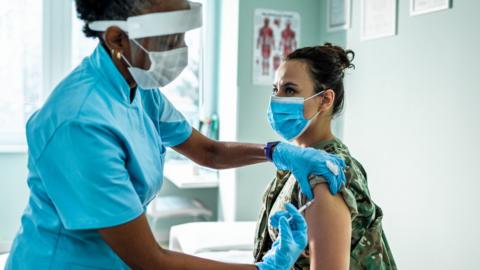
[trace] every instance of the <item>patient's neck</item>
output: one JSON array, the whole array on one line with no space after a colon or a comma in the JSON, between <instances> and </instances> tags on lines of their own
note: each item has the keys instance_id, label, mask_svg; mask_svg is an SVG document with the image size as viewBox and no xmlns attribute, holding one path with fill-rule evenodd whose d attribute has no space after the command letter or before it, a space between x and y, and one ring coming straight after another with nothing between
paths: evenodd
<instances>
[{"instance_id":1,"label":"patient's neck","mask_svg":"<svg viewBox=\"0 0 480 270\"><path fill-rule=\"evenodd\" d=\"M335 138L332 132L331 127L331 117L319 115L317 120L312 122L305 132L294 141L298 146L305 147L310 147L322 142L325 141L331 140Z\"/></svg>"}]
</instances>

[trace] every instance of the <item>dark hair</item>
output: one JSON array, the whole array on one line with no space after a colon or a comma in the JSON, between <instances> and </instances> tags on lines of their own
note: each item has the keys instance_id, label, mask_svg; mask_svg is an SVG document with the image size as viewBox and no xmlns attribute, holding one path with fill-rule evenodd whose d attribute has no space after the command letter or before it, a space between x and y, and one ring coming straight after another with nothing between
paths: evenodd
<instances>
[{"instance_id":1,"label":"dark hair","mask_svg":"<svg viewBox=\"0 0 480 270\"><path fill-rule=\"evenodd\" d=\"M323 46L307 47L298 49L287 56L285 60L298 60L306 62L309 67L310 75L314 82L315 86L314 91L317 93L331 88L335 93L335 97L332 114L334 116L342 111L344 103L344 87L343 80L346 69L356 67L351 63L353 60L355 55L353 51L349 50L345 50L341 47L335 46L329 43L325 43Z\"/></svg>"},{"instance_id":2,"label":"dark hair","mask_svg":"<svg viewBox=\"0 0 480 270\"><path fill-rule=\"evenodd\" d=\"M98 37L99 32L92 30L88 27L88 23L99 20L126 20L128 17L142 14L146 7L150 6L150 0L75 0L77 13L78 18L85 22L85 26L83 27L83 31L87 37Z\"/></svg>"}]
</instances>

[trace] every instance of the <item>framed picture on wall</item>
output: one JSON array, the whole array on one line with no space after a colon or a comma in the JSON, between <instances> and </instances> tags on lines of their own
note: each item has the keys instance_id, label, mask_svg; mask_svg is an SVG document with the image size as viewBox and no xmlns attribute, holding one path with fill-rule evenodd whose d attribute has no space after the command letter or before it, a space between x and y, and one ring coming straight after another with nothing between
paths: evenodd
<instances>
[{"instance_id":1,"label":"framed picture on wall","mask_svg":"<svg viewBox=\"0 0 480 270\"><path fill-rule=\"evenodd\" d=\"M350 12L351 0L327 0L327 31L330 32L342 30L350 28Z\"/></svg>"},{"instance_id":2,"label":"framed picture on wall","mask_svg":"<svg viewBox=\"0 0 480 270\"><path fill-rule=\"evenodd\" d=\"M253 49L253 83L256 85L271 85L275 78L275 73L280 65L283 58L300 47L301 19L300 14L296 12L264 9L256 9L254 16L254 35L252 47Z\"/></svg>"},{"instance_id":3,"label":"framed picture on wall","mask_svg":"<svg viewBox=\"0 0 480 270\"><path fill-rule=\"evenodd\" d=\"M397 22L397 0L361 0L361 40L369 40L392 36L396 36Z\"/></svg>"},{"instance_id":4,"label":"framed picture on wall","mask_svg":"<svg viewBox=\"0 0 480 270\"><path fill-rule=\"evenodd\" d=\"M418 15L444 10L451 8L451 0L410 0L410 15L413 16Z\"/></svg>"}]
</instances>

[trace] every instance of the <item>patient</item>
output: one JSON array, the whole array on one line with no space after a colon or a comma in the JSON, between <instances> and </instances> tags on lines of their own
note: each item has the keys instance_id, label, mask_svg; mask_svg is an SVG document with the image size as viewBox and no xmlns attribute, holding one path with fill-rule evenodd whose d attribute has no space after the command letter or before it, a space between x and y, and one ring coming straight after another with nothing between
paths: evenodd
<instances>
[{"instance_id":1,"label":"patient","mask_svg":"<svg viewBox=\"0 0 480 270\"><path fill-rule=\"evenodd\" d=\"M382 227L382 210L371 199L367 184L367 175L361 164L351 156L347 147L332 134L331 123L334 116L341 112L344 101L344 90L343 79L345 70L354 67L352 62L355 53L327 43L323 46L301 48L290 54L278 69L271 99L268 116L272 128L284 138L304 147L311 147L339 155L345 160L347 167L346 173L347 183L340 193L333 197L329 192L325 180L320 177L311 177L310 181L314 194L314 201L304 214L308 223L308 233L309 243L305 251L295 264L294 269L397 269ZM269 249L279 233L268 225L269 218L282 209L286 202L290 202L299 208L307 202L289 171L277 171L276 176L269 185L263 198L263 206L258 220L254 254L258 262Z\"/></svg>"}]
</instances>

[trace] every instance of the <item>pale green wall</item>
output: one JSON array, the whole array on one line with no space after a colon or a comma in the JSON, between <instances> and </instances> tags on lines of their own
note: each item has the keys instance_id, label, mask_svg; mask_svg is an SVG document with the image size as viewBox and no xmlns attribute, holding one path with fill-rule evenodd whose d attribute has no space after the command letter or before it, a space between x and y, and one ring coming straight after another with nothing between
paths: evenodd
<instances>
[{"instance_id":1,"label":"pale green wall","mask_svg":"<svg viewBox=\"0 0 480 270\"><path fill-rule=\"evenodd\" d=\"M321 17L319 30L320 32L320 40L319 45L322 45L327 42L331 43L338 46L345 47L347 46L347 30L342 30L330 32L327 31L327 20L326 16L327 8L327 0L321 0L320 3L320 9L321 11L319 15ZM339 113L335 118L332 126L334 134L339 138L343 138L344 127L343 124L343 113Z\"/></svg>"},{"instance_id":2,"label":"pale green wall","mask_svg":"<svg viewBox=\"0 0 480 270\"><path fill-rule=\"evenodd\" d=\"M471 0L453 0L453 9L414 17L409 16L409 1L400 0L398 12L398 36L362 42L360 38L360 1L353 1L353 28L348 32L347 45L356 52L355 64L357 68L347 76L347 98L345 116L345 141L353 154L364 164L369 176L369 184L373 199L385 210L384 227L400 269L478 269L480 222L478 214L480 182L478 167L480 144L480 105L479 69L480 21L478 14L480 2Z\"/></svg>"},{"instance_id":3,"label":"pale green wall","mask_svg":"<svg viewBox=\"0 0 480 270\"><path fill-rule=\"evenodd\" d=\"M327 1L325 0L321 0L320 3L320 12L318 16L320 17L320 24L319 28L320 36L320 42L319 44L321 45L326 42L341 46L345 46L347 41L347 31L345 30L341 30L332 32L328 32L327 29L327 22L326 15L327 5Z\"/></svg>"}]
</instances>

